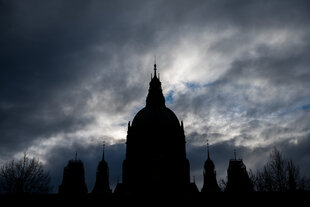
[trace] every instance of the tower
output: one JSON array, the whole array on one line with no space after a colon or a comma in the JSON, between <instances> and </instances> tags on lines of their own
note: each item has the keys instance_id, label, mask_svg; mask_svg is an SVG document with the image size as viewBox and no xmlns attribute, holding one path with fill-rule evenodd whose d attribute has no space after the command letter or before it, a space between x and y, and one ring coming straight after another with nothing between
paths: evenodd
<instances>
[{"instance_id":1,"label":"tower","mask_svg":"<svg viewBox=\"0 0 310 207\"><path fill-rule=\"evenodd\" d=\"M87 187L85 183L84 168L83 162L82 161L77 159L77 154L76 152L75 159L69 160L68 165L64 168L62 184L59 187L59 193L62 194L87 194L88 192Z\"/></svg>"},{"instance_id":2,"label":"tower","mask_svg":"<svg viewBox=\"0 0 310 207\"><path fill-rule=\"evenodd\" d=\"M112 192L109 185L109 168L107 163L104 158L105 143L104 145L103 143L103 148L102 159L99 163L97 168L96 177L96 182L94 187L92 191L93 194L108 194L112 193Z\"/></svg>"},{"instance_id":3,"label":"tower","mask_svg":"<svg viewBox=\"0 0 310 207\"><path fill-rule=\"evenodd\" d=\"M227 172L227 179L228 177L227 185L225 191L226 192L252 192L253 190L253 186L251 182L250 181L246 168L245 164L244 164L242 159L237 159L236 152L236 150L234 150L234 159L230 159L229 166Z\"/></svg>"},{"instance_id":4,"label":"tower","mask_svg":"<svg viewBox=\"0 0 310 207\"><path fill-rule=\"evenodd\" d=\"M215 166L212 160L210 159L209 146L208 141L207 144L207 159L204 164L204 173L203 171L204 183L201 191L202 193L213 192L220 192L220 188L219 187L216 179L216 175Z\"/></svg>"},{"instance_id":5,"label":"tower","mask_svg":"<svg viewBox=\"0 0 310 207\"><path fill-rule=\"evenodd\" d=\"M157 74L157 66L155 62L154 67L154 74L149 85L149 89L146 101L146 106L137 113L132 122L128 124L126 144L126 156L123 165L123 183L116 186L115 192L140 193L152 194L171 193L195 191L197 188L195 184L190 182L190 168L188 159L186 157L186 144L183 125L183 122L180 123L173 111L166 107L164 96L162 92L161 83Z\"/></svg>"}]
</instances>

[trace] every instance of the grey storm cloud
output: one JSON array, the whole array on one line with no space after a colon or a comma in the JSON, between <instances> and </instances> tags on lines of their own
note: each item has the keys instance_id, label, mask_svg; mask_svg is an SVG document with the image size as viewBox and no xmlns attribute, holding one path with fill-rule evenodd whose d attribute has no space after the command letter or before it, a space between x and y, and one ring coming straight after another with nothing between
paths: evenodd
<instances>
[{"instance_id":1,"label":"grey storm cloud","mask_svg":"<svg viewBox=\"0 0 310 207\"><path fill-rule=\"evenodd\" d=\"M109 110L115 107L114 112L122 106L116 106L118 102L124 107L128 100L133 99L135 93L139 93L139 87L129 85L128 67L123 64L119 58L123 45L127 41L127 37L121 37L124 33L128 33L126 24L117 24L119 16L113 13L122 13L123 8L105 2L103 6L104 11L99 10L93 5L84 1L74 2L68 2L58 1L50 3L33 1L25 2L1 1L4 11L2 20L1 57L1 99L0 103L1 111L2 152L11 151L21 143L22 147L26 145L38 136L52 134L61 131L75 130L81 126L92 122L92 118L85 115L88 101L94 92L108 92L109 97L101 97L108 100ZM97 44L103 34L103 51L95 53L92 47ZM98 60L103 61L104 65L98 69L93 66ZM114 48L115 41L119 44L120 48ZM70 107L69 114L64 111ZM117 26L112 26L114 22Z\"/></svg>"},{"instance_id":2,"label":"grey storm cloud","mask_svg":"<svg viewBox=\"0 0 310 207\"><path fill-rule=\"evenodd\" d=\"M114 136L124 136L109 143L107 156L114 186L116 177L121 176L121 163L124 157L124 142L127 122L132 120L136 112L144 106L154 55L158 57L158 65L165 95L170 97L167 104L184 123L188 150L192 173L198 181L202 182L202 167L206 153L205 147L207 138L210 143L219 178L223 178L234 148L241 154L250 169L261 167L266 158L257 155L267 153L275 145L297 162L308 174L310 170L305 167L309 159L309 153L305 147L309 145L310 95L308 91L310 80L310 37L310 2L305 0L288 1L284 0L262 1L225 0L219 1L166 1L162 0L150 1L51 1L18 1L0 0L0 161L3 162L33 147L51 170L56 188L61 179L63 167L76 151L85 164L88 187L92 187L96 165L101 155L97 135L113 141ZM181 60L185 61L181 65L175 64ZM121 135L116 132L121 129Z\"/></svg>"}]
</instances>

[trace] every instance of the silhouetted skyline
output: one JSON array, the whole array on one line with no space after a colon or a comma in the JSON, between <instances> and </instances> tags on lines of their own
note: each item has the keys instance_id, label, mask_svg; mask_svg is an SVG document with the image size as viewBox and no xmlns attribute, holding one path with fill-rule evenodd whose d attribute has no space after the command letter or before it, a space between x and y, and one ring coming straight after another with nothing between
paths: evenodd
<instances>
[{"instance_id":1,"label":"silhouetted skyline","mask_svg":"<svg viewBox=\"0 0 310 207\"><path fill-rule=\"evenodd\" d=\"M173 111L166 107L165 101L165 97L162 91L162 84L157 73L157 66L155 61L154 66L154 74L151 78L145 106L134 116L132 123L128 121L126 141L126 151L122 167L122 182L118 179L114 190L110 189L109 166L105 159L105 144L103 144L102 154L102 158L98 165L96 175L96 182L91 193L105 197L114 195L119 198L134 198L148 196L155 198L161 198L179 196L183 196L194 199L199 197L199 192L202 197L214 193L224 192L233 193L266 192L303 192L308 189L309 179L303 175L300 175L300 168L290 159L285 159L280 151L275 147L270 154L268 161L262 169L254 173L250 169L250 176L245 164L241 158L237 158L237 153L236 149L233 150L234 156L229 162L226 179L220 180L221 188L219 186L216 176L216 167L210 156L209 144L207 139L207 158L203 167L203 186L200 191L197 187L195 179L191 183L190 176L190 164L186 154L186 140L183 121L179 121ZM64 170L62 183L59 187L59 194L88 194L85 182L84 169L83 161L77 159L77 151L74 160L70 160Z\"/></svg>"},{"instance_id":2,"label":"silhouetted skyline","mask_svg":"<svg viewBox=\"0 0 310 207\"><path fill-rule=\"evenodd\" d=\"M155 56L166 104L183 122L186 140L186 156L190 163L190 182L195 181L199 191L203 185L203 167L207 157L207 139L210 144L211 158L215 165L216 180L225 179L230 159L234 158L233 149L237 150L237 159L242 158L248 169L261 169L268 159L268 155L275 146L301 168L301 174L309 175L310 121L310 104L309 35L310 3L306 0L220 1L150 1L133 0L129 2L117 1L34 1L0 0L0 135L0 165L13 158L18 159L25 152L40 159L51 174L53 192L57 192L63 176L63 169L77 152L84 164L86 185L89 193L95 185L97 167L102 158L102 141L106 142L105 160L109 165L110 188L114 189L118 180L122 183L122 164L126 152L125 143L128 123L144 105L151 74Z\"/></svg>"}]
</instances>

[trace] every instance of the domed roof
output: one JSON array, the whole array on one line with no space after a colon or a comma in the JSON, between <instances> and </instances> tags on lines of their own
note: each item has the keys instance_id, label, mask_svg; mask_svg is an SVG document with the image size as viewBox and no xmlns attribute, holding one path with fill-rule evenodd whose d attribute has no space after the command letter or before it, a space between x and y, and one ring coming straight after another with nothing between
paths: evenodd
<instances>
[{"instance_id":1,"label":"domed roof","mask_svg":"<svg viewBox=\"0 0 310 207\"><path fill-rule=\"evenodd\" d=\"M156 64L154 64L154 75L151 80L149 90L146 101L146 106L137 113L133 120L132 125L132 129L137 128L145 130L153 128L160 131L161 130L175 131L181 129L180 123L177 117L172 110L166 107L165 103L165 99L162 92L161 83L156 73Z\"/></svg>"},{"instance_id":2,"label":"domed roof","mask_svg":"<svg viewBox=\"0 0 310 207\"><path fill-rule=\"evenodd\" d=\"M173 111L166 107L159 77L156 73L156 64L154 64L154 75L150 81L148 94L146 100L146 105L134 117L132 124L128 123L128 128L126 140L126 158L123 163L123 182L127 188L137 192L141 191L152 194L173 192L174 190L190 192L187 189L190 183L190 171L189 162L186 156L186 144L184 131L182 121L181 124Z\"/></svg>"},{"instance_id":3,"label":"domed roof","mask_svg":"<svg viewBox=\"0 0 310 207\"><path fill-rule=\"evenodd\" d=\"M164 107L155 108L149 107L145 107L138 112L134 118L132 124L132 128L146 128L159 126L163 126L166 128L180 128L180 124L178 119L174 112L168 108L164 106Z\"/></svg>"}]
</instances>

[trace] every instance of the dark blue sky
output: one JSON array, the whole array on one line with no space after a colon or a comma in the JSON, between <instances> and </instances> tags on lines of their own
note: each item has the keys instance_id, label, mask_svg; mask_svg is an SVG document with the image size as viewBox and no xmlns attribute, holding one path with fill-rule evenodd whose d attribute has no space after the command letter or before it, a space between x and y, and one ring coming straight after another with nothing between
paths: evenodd
<instances>
[{"instance_id":1,"label":"dark blue sky","mask_svg":"<svg viewBox=\"0 0 310 207\"><path fill-rule=\"evenodd\" d=\"M187 140L187 154L191 164L191 176L195 176L198 187L201 188L203 162L206 158L206 139L210 142L211 157L215 162L218 179L225 178L229 160L233 155L233 150L237 149L238 156L242 157L248 169L257 170L267 161L269 151L275 146L280 149L285 157L290 158L301 168L302 174L309 175L310 145L310 55L310 3L306 0L270 0L266 1L222 0L166 1L162 0L102 1L88 1L76 0L72 1L0 0L0 163L18 157L25 151L41 160L51 172L53 184L56 190L61 181L63 168L76 152L84 162L89 190L93 187L97 163L100 158L101 141L107 142L106 158L109 164L112 188L120 174L125 151L126 128L128 121L132 121L135 114L144 106L155 56L167 104L184 123Z\"/></svg>"}]
</instances>

